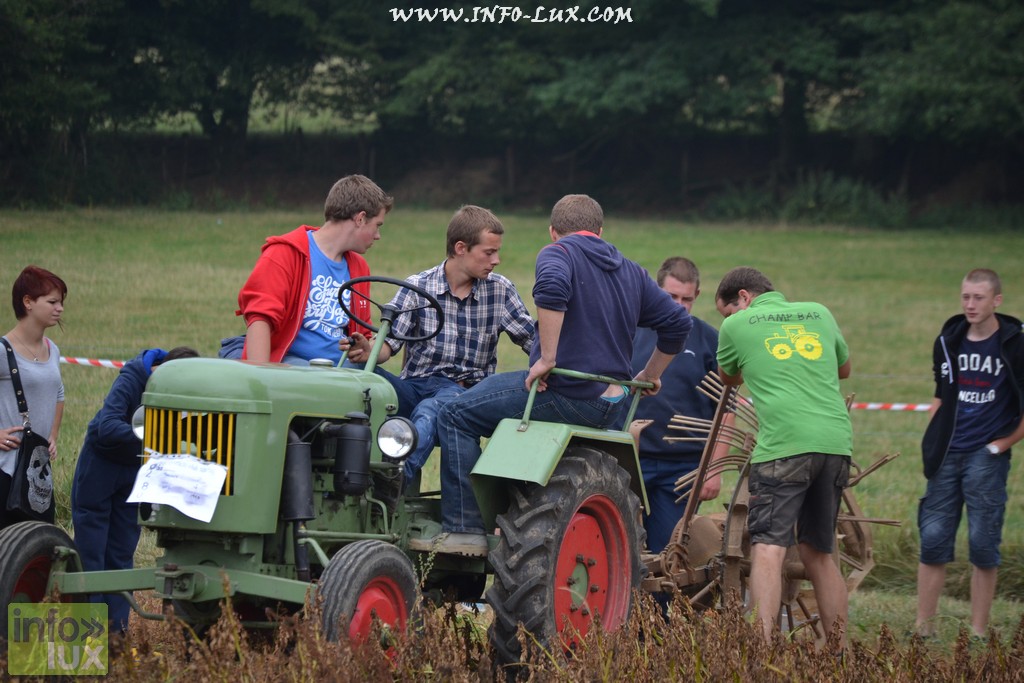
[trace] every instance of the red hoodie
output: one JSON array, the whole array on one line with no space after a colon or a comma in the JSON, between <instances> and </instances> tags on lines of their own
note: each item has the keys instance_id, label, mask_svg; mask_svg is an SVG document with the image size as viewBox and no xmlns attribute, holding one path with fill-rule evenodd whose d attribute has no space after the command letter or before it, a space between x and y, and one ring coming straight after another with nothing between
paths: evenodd
<instances>
[{"instance_id":1,"label":"red hoodie","mask_svg":"<svg viewBox=\"0 0 1024 683\"><path fill-rule=\"evenodd\" d=\"M258 320L265 320L271 327L270 362L280 362L297 335L305 309L311 275L310 255L307 232L320 229L304 225L284 235L268 237L254 268L239 294L237 315L244 316L247 326ZM354 314L362 320L370 322L369 283L360 283L353 288L363 296L352 298L351 308ZM371 273L368 264L362 256L352 251L347 251L345 257L352 278L367 276ZM357 331L369 337L371 331L351 320L347 327L348 335ZM243 350L242 359L247 358L247 351Z\"/></svg>"}]
</instances>

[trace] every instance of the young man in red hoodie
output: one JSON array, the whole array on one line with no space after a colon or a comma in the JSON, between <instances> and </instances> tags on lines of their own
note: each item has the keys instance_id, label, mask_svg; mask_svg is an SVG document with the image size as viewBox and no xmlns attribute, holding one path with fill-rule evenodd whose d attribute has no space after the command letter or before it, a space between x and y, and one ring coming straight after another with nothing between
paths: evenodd
<instances>
[{"instance_id":1,"label":"young man in red hoodie","mask_svg":"<svg viewBox=\"0 0 1024 683\"><path fill-rule=\"evenodd\" d=\"M304 225L286 234L268 238L252 272L239 294L239 308L235 315L243 315L248 329L242 359L307 365L312 358L327 358L337 362L347 346L346 338L356 332L368 335L369 331L351 321L338 304L338 287L349 279L371 274L363 255L380 236L380 229L394 201L367 177L360 175L350 175L337 180L325 201L325 223L319 228ZM365 283L355 290L365 295L346 303L361 320L370 321L369 283Z\"/></svg>"}]
</instances>

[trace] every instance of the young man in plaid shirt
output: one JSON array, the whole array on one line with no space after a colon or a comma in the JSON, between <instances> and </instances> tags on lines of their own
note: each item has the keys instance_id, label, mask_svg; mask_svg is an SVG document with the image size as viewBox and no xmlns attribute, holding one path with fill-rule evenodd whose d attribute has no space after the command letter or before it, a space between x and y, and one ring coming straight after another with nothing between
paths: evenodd
<instances>
[{"instance_id":1,"label":"young man in plaid shirt","mask_svg":"<svg viewBox=\"0 0 1024 683\"><path fill-rule=\"evenodd\" d=\"M388 378L398 393L399 414L411 418L418 432L417 448L404 463L407 484L416 476L433 450L437 440L436 419L442 405L496 371L498 339L502 331L528 355L533 347L535 325L513 283L507 278L492 271L500 262L499 254L504 230L501 222L492 212L479 206L466 205L454 214L447 228L447 258L439 265L408 278L410 283L426 290L437 298L443 309L445 322L439 334L431 339L407 344L405 363L399 378L381 368L378 372ZM414 312L398 316L392 329L404 336L415 336L436 328L436 312L427 306ZM348 358L355 363L365 363L371 344L363 335L356 334ZM414 309L424 304L412 290L402 289L391 303L401 310ZM403 343L389 338L378 356L378 363L382 363L402 349Z\"/></svg>"},{"instance_id":2,"label":"young man in plaid shirt","mask_svg":"<svg viewBox=\"0 0 1024 683\"><path fill-rule=\"evenodd\" d=\"M639 326L655 329L658 340L643 370L634 377L655 385L643 393L654 396L660 387L662 372L684 345L692 323L685 308L674 303L645 270L602 239L604 215L600 205L588 195L565 195L552 210L549 234L552 241L538 253L533 294L538 316L538 332L528 371L495 374L442 406L437 422L442 451L441 487L442 533L431 539L412 539L409 548L483 558L488 552L487 530L468 477L481 454L480 438L489 437L503 418L523 416L533 382L540 381L530 417L535 420L576 424L602 429L612 425L628 402L622 386L549 374L555 366L625 380L632 377L633 332Z\"/></svg>"}]
</instances>

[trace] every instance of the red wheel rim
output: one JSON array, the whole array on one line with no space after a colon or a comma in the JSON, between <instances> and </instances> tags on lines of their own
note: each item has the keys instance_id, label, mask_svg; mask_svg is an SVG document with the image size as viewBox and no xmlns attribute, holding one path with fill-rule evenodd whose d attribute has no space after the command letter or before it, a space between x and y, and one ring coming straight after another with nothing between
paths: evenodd
<instances>
[{"instance_id":1,"label":"red wheel rim","mask_svg":"<svg viewBox=\"0 0 1024 683\"><path fill-rule=\"evenodd\" d=\"M45 594L51 567L51 561L48 557L40 556L30 561L24 568L15 582L12 598L12 602L42 602Z\"/></svg>"},{"instance_id":2,"label":"red wheel rim","mask_svg":"<svg viewBox=\"0 0 1024 683\"><path fill-rule=\"evenodd\" d=\"M555 626L566 648L571 648L588 633L596 617L600 615L602 627L607 630L617 629L625 622L631 598L631 579L632 565L626 528L616 505L607 496L595 495L584 501L572 518L566 530L559 552L555 574L554 606Z\"/></svg>"},{"instance_id":3,"label":"red wheel rim","mask_svg":"<svg viewBox=\"0 0 1024 683\"><path fill-rule=\"evenodd\" d=\"M353 642L364 643L372 634L374 617L393 630L404 630L408 615L402 591L394 580L386 577L378 577L368 583L359 597L349 628L349 637Z\"/></svg>"}]
</instances>

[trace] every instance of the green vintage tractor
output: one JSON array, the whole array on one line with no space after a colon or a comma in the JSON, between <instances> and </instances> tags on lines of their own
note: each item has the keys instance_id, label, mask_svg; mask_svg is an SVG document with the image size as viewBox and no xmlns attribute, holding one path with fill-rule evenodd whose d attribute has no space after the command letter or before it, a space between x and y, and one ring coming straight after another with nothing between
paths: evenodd
<instances>
[{"instance_id":1,"label":"green vintage tractor","mask_svg":"<svg viewBox=\"0 0 1024 683\"><path fill-rule=\"evenodd\" d=\"M301 610L309 600L322 600L324 628L330 638L367 639L377 620L398 630L407 624L421 594L477 602L493 576L486 598L494 613L489 635L500 662L516 662L521 656L517 632L520 623L544 646L568 650L596 624L614 630L628 619L636 589L682 594L697 609L742 600L750 567L746 520L746 473L758 426L752 406L709 375L703 389L720 407L713 421L676 417L671 425L707 442L699 469L679 484L681 494L720 470L740 472L735 492L724 510L700 515L693 497L668 546L658 555L645 553L641 511L646 502L633 433L529 420L532 395L523 418L502 420L470 475L486 527L494 530L487 559L415 551L409 541L432 538L440 531L440 492L403 487L401 463L414 446L415 432L409 421L399 417L395 391L373 368L353 369L318 363L306 368L215 359L191 359L166 363L153 373L144 396L143 441L148 457L184 453L224 467L226 474L210 521L199 521L168 505L140 504L140 524L154 531L163 554L156 566L117 571L83 572L74 542L57 526L29 521L0 530L0 596L5 602L41 602L57 592L66 601L97 593L123 593L143 619L163 619L172 612L199 631L217 620L226 597L247 627L271 627L277 614ZM840 516L836 557L852 591L874 564L870 524L894 522L864 517L848 489ZM802 567L794 557L787 561L781 626L822 634ZM346 282L341 291L365 280L412 288L444 323L439 304L427 293L397 279L370 277ZM375 303L381 312L373 359L401 310ZM147 612L134 600L133 591L150 591L164 603L161 612ZM716 441L730 441L732 456L711 462ZM851 477L851 487L894 456L885 457ZM0 613L0 639L8 636L7 609ZM611 382L616 380L555 369L565 374ZM640 394L636 391L626 424L630 424ZM735 425L723 420L731 411Z\"/></svg>"},{"instance_id":2,"label":"green vintage tractor","mask_svg":"<svg viewBox=\"0 0 1024 683\"><path fill-rule=\"evenodd\" d=\"M376 619L393 628L404 628L422 592L479 601L489 575L494 579L486 597L495 613L490 636L504 662L518 659L517 625L523 624L543 643L567 648L599 619L604 628L616 628L626 620L643 573L641 507L645 499L634 440L628 433L528 420L503 420L471 475L487 528L494 529L486 560L411 551L410 539L433 537L440 529L440 493L402 486L402 461L416 444L413 424L398 416L396 393L369 363L363 370L316 363L307 368L219 359L190 359L163 364L149 378L139 422L146 456L156 463L169 454L182 454L221 465L226 472L210 521L201 521L168 504L140 504L139 523L155 532L162 555L155 566L115 571L84 572L74 542L58 526L25 522L0 531L0 594L5 602L40 602L57 593L64 600L80 600L97 593L122 593L143 619L163 619L172 612L199 631L217 620L226 597L247 627L272 626L278 613L300 611L309 600L322 600L324 629L331 638L367 638ZM370 277L348 281L341 293L366 280L413 289L444 324L440 306L428 293L397 279ZM374 302L381 312L372 359L402 311ZM164 609L147 611L134 599L133 591L152 591ZM7 638L7 609L0 616L0 637ZM163 487L190 486L185 480L161 483ZM436 328L410 340L434 336Z\"/></svg>"}]
</instances>

